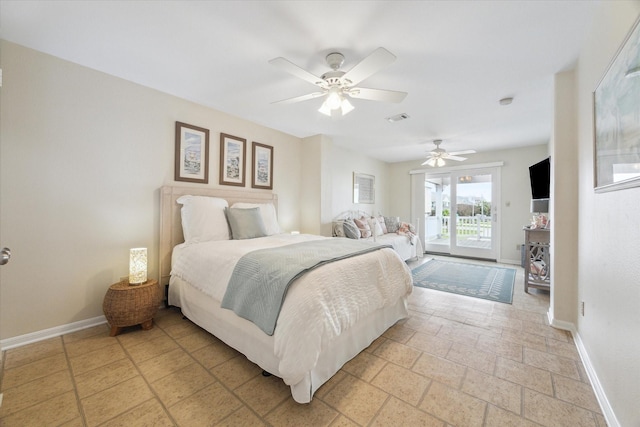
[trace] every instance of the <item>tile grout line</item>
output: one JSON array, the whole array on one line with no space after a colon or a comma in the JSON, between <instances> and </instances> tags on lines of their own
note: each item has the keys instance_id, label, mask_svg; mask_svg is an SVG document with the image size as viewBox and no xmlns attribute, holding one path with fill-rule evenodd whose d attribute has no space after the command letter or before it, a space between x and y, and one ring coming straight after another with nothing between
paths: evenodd
<instances>
[{"instance_id":1,"label":"tile grout line","mask_svg":"<svg viewBox=\"0 0 640 427\"><path fill-rule=\"evenodd\" d=\"M239 396L222 381L211 370L205 366L191 354L191 352L182 346L177 339L168 334L164 328L160 327L169 338L174 341L176 345L188 354L190 358L194 360L195 363L199 365L214 378L215 381L221 385L224 389L241 402L241 406L217 422L220 423L239 411L244 407L251 411L258 419L262 420L266 423L264 419L265 416L260 415ZM195 326L198 326L189 320L180 310L180 315L183 321L189 322ZM206 386L189 396L182 399L174 404L174 405L189 398L206 387ZM251 381L255 377L252 377L243 383L237 386L236 389ZM244 355L240 354L220 364L225 363L238 357L245 357ZM227 344L217 338L220 342L226 346ZM171 419L178 425L171 415ZM282 401L286 403L286 399ZM164 408L164 403L161 402Z\"/></svg>"},{"instance_id":2,"label":"tile grout line","mask_svg":"<svg viewBox=\"0 0 640 427\"><path fill-rule=\"evenodd\" d=\"M71 365L71 361L69 355L67 351L67 346L64 339L64 335L61 335L60 338L62 345L66 363L73 387L73 391L76 399L76 403L81 420L83 426L87 426L87 420L85 412L79 395L78 390L76 379Z\"/></svg>"},{"instance_id":3,"label":"tile grout line","mask_svg":"<svg viewBox=\"0 0 640 427\"><path fill-rule=\"evenodd\" d=\"M122 343L122 341L117 337L115 337L122 350L126 356L130 361L139 375L145 383L153 396L163 409L165 413L174 424L178 425L166 406L165 405L147 379L143 374L127 349ZM104 421L106 422L110 421L135 408L138 407L151 400L151 399L145 400L147 401L142 402L134 407L127 410L113 417L109 420ZM162 328L154 322L153 325L158 328L159 328L166 334L163 328Z\"/></svg>"}]
</instances>

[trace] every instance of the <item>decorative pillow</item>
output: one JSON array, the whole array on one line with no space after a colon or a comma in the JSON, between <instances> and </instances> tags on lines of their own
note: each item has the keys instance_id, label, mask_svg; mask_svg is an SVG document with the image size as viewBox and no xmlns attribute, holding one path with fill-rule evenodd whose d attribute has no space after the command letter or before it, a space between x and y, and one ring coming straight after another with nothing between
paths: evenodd
<instances>
[{"instance_id":1,"label":"decorative pillow","mask_svg":"<svg viewBox=\"0 0 640 427\"><path fill-rule=\"evenodd\" d=\"M378 236L382 236L380 235L384 234L381 226L377 218L373 217L369 219L369 225L371 229L373 235Z\"/></svg>"},{"instance_id":2,"label":"decorative pillow","mask_svg":"<svg viewBox=\"0 0 640 427\"><path fill-rule=\"evenodd\" d=\"M385 215L384 219L388 234L389 233L396 233L398 230L400 221L399 217L386 217Z\"/></svg>"},{"instance_id":3,"label":"decorative pillow","mask_svg":"<svg viewBox=\"0 0 640 427\"><path fill-rule=\"evenodd\" d=\"M332 224L332 235L335 237L345 237L344 224L344 220L337 220L339 221L334 221Z\"/></svg>"},{"instance_id":4,"label":"decorative pillow","mask_svg":"<svg viewBox=\"0 0 640 427\"><path fill-rule=\"evenodd\" d=\"M385 222L384 216L380 215L376 218L380 226L382 231L381 234L387 234L388 232Z\"/></svg>"},{"instance_id":5,"label":"decorative pillow","mask_svg":"<svg viewBox=\"0 0 640 427\"><path fill-rule=\"evenodd\" d=\"M360 231L353 220L352 219L348 219L343 222L343 226L345 237L353 239L360 239L361 236Z\"/></svg>"},{"instance_id":6,"label":"decorative pillow","mask_svg":"<svg viewBox=\"0 0 640 427\"><path fill-rule=\"evenodd\" d=\"M366 238L371 237L372 233L367 219L363 217L362 218L353 220L355 223L360 232L362 238Z\"/></svg>"},{"instance_id":7,"label":"decorative pillow","mask_svg":"<svg viewBox=\"0 0 640 427\"><path fill-rule=\"evenodd\" d=\"M233 204L231 208L238 208L243 209L254 208L258 207L260 210L260 215L261 215L266 233L268 235L280 234L282 232L277 219L277 215L275 207L272 203L259 204L251 203L242 203L238 202Z\"/></svg>"},{"instance_id":8,"label":"decorative pillow","mask_svg":"<svg viewBox=\"0 0 640 427\"><path fill-rule=\"evenodd\" d=\"M260 212L260 207L246 209L240 208L225 208L225 213L231 229L232 239L237 240L263 237L267 235Z\"/></svg>"},{"instance_id":9,"label":"decorative pillow","mask_svg":"<svg viewBox=\"0 0 640 427\"><path fill-rule=\"evenodd\" d=\"M182 204L181 213L181 218L182 226L185 242L190 243L209 241L230 240L230 235L229 228L224 210L228 205L227 201L223 199L212 197L184 195L177 199L177 203Z\"/></svg>"}]
</instances>

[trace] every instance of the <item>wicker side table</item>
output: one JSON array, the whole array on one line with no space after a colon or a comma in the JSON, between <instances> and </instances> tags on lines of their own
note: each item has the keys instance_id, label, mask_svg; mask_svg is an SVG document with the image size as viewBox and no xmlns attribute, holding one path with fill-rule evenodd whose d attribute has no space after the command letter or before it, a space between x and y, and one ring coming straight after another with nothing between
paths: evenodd
<instances>
[{"instance_id":1,"label":"wicker side table","mask_svg":"<svg viewBox=\"0 0 640 427\"><path fill-rule=\"evenodd\" d=\"M118 334L123 327L141 324L143 330L147 330L153 328L153 318L156 314L159 308L161 301L161 294L160 289L156 280L149 280L141 285L131 285L126 281L119 282L110 286L105 296L103 304L103 311L108 322L111 327L110 336L114 336Z\"/></svg>"}]
</instances>

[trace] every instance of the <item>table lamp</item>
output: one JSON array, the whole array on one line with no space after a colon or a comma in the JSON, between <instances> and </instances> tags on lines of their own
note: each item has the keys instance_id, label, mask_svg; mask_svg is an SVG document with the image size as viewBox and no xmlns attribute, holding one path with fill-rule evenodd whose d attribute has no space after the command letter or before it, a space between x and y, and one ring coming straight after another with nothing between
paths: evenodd
<instances>
[{"instance_id":1,"label":"table lamp","mask_svg":"<svg viewBox=\"0 0 640 427\"><path fill-rule=\"evenodd\" d=\"M130 251L129 274L129 285L139 285L147 281L147 248L131 248Z\"/></svg>"},{"instance_id":2,"label":"table lamp","mask_svg":"<svg viewBox=\"0 0 640 427\"><path fill-rule=\"evenodd\" d=\"M549 199L531 199L531 207L530 211L535 214L533 224L535 227L533 228L548 228L548 220L547 215L549 211Z\"/></svg>"}]
</instances>

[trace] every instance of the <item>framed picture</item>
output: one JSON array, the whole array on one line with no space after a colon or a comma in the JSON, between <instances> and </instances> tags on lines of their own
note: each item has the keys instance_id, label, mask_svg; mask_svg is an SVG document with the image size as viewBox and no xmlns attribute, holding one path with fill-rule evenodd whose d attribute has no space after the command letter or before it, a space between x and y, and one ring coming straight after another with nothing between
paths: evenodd
<instances>
[{"instance_id":1,"label":"framed picture","mask_svg":"<svg viewBox=\"0 0 640 427\"><path fill-rule=\"evenodd\" d=\"M375 176L359 173L354 172L353 185L353 202L356 203L371 204L375 203Z\"/></svg>"},{"instance_id":2,"label":"framed picture","mask_svg":"<svg viewBox=\"0 0 640 427\"><path fill-rule=\"evenodd\" d=\"M246 159L245 155L246 147L246 139L239 138L225 133L220 133L220 178L219 183L224 185L245 186L245 171Z\"/></svg>"},{"instance_id":3,"label":"framed picture","mask_svg":"<svg viewBox=\"0 0 640 427\"><path fill-rule=\"evenodd\" d=\"M594 120L594 185L596 193L640 186L640 20L639 18L623 43L593 94Z\"/></svg>"},{"instance_id":4,"label":"framed picture","mask_svg":"<svg viewBox=\"0 0 640 427\"><path fill-rule=\"evenodd\" d=\"M252 142L252 149L253 164L252 169L252 187L262 189L273 189L273 147L255 142Z\"/></svg>"},{"instance_id":5,"label":"framed picture","mask_svg":"<svg viewBox=\"0 0 640 427\"><path fill-rule=\"evenodd\" d=\"M209 130L179 122L175 123L175 166L174 179L177 181L185 181L199 183L208 183L209 149Z\"/></svg>"}]
</instances>

